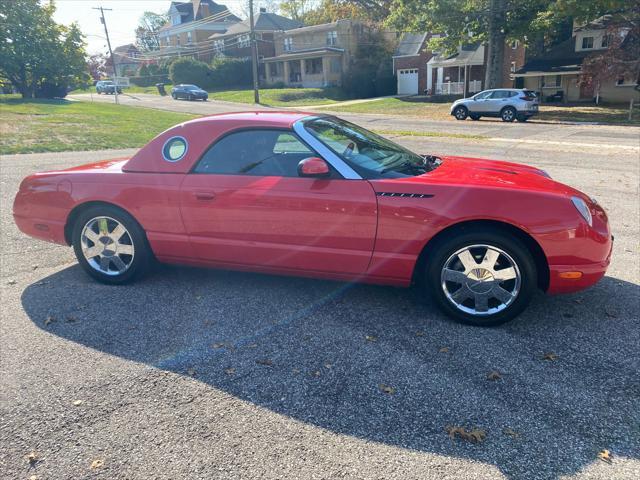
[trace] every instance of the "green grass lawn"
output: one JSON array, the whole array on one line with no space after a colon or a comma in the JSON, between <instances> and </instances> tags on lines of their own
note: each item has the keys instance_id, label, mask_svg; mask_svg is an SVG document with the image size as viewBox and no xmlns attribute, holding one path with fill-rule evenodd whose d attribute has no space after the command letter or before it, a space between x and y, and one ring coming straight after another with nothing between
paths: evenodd
<instances>
[{"instance_id":1,"label":"green grass lawn","mask_svg":"<svg viewBox=\"0 0 640 480\"><path fill-rule=\"evenodd\" d=\"M350 99L341 89L335 88L281 88L279 89L260 89L260 103L264 105L273 106L286 106L290 107L320 105L326 105ZM253 104L254 100L253 90L249 89L243 89L241 90L230 90L209 92L209 99L241 103Z\"/></svg>"},{"instance_id":2,"label":"green grass lawn","mask_svg":"<svg viewBox=\"0 0 640 480\"><path fill-rule=\"evenodd\" d=\"M620 105L604 106L598 106L587 104L576 104L574 105L542 105L538 116L533 117L532 121L555 122L592 122L615 125L620 124L640 125L640 114L637 112L630 123L628 119L628 107ZM450 103L432 103L410 98L403 99L399 98L386 98L369 102L332 107L331 111L351 113L365 113L417 116L430 120L456 120L449 114L450 108Z\"/></svg>"},{"instance_id":3,"label":"green grass lawn","mask_svg":"<svg viewBox=\"0 0 640 480\"><path fill-rule=\"evenodd\" d=\"M196 117L195 115L101 103L77 102L62 100L33 100L25 101L14 96L0 95L0 154L90 150L140 147L161 132L171 126Z\"/></svg>"}]
</instances>

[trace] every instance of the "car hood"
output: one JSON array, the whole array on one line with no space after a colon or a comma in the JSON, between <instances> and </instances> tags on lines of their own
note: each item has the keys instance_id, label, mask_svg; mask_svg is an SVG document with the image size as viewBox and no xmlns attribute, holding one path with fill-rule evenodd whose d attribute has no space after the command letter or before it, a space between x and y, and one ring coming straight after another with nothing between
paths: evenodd
<instances>
[{"instance_id":1,"label":"car hood","mask_svg":"<svg viewBox=\"0 0 640 480\"><path fill-rule=\"evenodd\" d=\"M451 156L444 156L439 167L430 172L420 176L382 181L388 186L388 182L403 185L402 190L408 192L414 189L419 190L414 193L423 193L427 191L423 187L437 184L442 185L450 185L471 186L500 189L525 190L552 193L563 195L583 195L575 189L553 180L543 170L529 166L510 162Z\"/></svg>"}]
</instances>

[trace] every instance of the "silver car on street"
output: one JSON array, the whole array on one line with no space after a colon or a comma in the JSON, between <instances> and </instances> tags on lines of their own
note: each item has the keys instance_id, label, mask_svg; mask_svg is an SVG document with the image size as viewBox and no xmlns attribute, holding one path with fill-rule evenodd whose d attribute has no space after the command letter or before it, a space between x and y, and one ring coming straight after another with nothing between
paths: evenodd
<instances>
[{"instance_id":1,"label":"silver car on street","mask_svg":"<svg viewBox=\"0 0 640 480\"><path fill-rule=\"evenodd\" d=\"M465 98L457 100L452 104L450 112L457 120L464 120L468 117L474 120L479 120L482 116L491 117L497 117L506 122L512 122L516 120L523 122L527 120L532 116L537 114L539 109L539 100L537 94L531 90L523 89L512 89L504 88L502 89L493 89L483 91L469 98Z\"/></svg>"}]
</instances>

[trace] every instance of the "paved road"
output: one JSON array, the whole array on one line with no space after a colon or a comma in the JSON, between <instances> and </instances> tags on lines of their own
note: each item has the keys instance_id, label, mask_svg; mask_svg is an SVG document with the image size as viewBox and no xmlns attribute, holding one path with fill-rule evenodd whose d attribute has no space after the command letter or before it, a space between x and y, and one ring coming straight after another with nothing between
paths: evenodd
<instances>
[{"instance_id":1,"label":"paved road","mask_svg":"<svg viewBox=\"0 0 640 480\"><path fill-rule=\"evenodd\" d=\"M337 113L342 117L373 129L393 131L442 132L485 136L495 139L503 139L495 143L504 144L506 149L513 144L524 140L542 148L551 144L554 148L591 148L589 149L605 148L608 154L613 147L626 151L640 153L640 127L626 126L582 125L564 125L531 121L525 124L516 122L508 124L495 119L483 119L477 122L436 121L423 118L365 114L349 114ZM122 104L198 114L210 114L252 110L268 110L268 107L216 101L200 102L177 101L172 98L149 94L120 95ZM75 100L110 102L114 101L112 96L89 94L81 94L68 97ZM324 108L316 112L330 113L330 108Z\"/></svg>"},{"instance_id":2,"label":"paved road","mask_svg":"<svg viewBox=\"0 0 640 480\"><path fill-rule=\"evenodd\" d=\"M0 365L1 419L0 478L81 479L85 478L296 479L372 478L379 479L636 479L640 477L640 355L640 289L638 188L640 177L637 153L621 151L612 156L591 148L571 152L525 144L509 145L453 139L400 139L417 150L486 155L531 163L595 196L608 209L616 237L613 263L605 280L587 292L563 297L537 296L528 311L510 325L495 329L470 328L448 321L414 290L409 290L166 266L132 287L107 287L90 281L75 263L70 249L26 238L16 230L10 218L11 202L22 177L37 170L69 166L106 157L131 154L133 150L4 156L0 161L1 279L2 307ZM478 445L448 438L446 426L476 427L486 431L487 439ZM612 464L597 459L602 448L612 452ZM503 378L487 381L487 373L498 370ZM393 395L380 391L381 383L395 388ZM541 359L549 351L559 356L554 362ZM33 450L38 455L32 464L25 457ZM104 462L92 470L94 460Z\"/></svg>"}]
</instances>

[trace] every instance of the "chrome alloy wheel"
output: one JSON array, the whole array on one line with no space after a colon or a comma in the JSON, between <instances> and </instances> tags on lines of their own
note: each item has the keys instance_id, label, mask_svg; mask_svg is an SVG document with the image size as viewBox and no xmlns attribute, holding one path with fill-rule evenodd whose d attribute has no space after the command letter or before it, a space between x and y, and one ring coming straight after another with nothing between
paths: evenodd
<instances>
[{"instance_id":1,"label":"chrome alloy wheel","mask_svg":"<svg viewBox=\"0 0 640 480\"><path fill-rule=\"evenodd\" d=\"M93 218L86 223L81 234L81 247L83 255L90 266L98 272L112 276L123 274L131 266L134 256L134 247L132 237L124 226L120 222L110 217L102 216Z\"/></svg>"},{"instance_id":2,"label":"chrome alloy wheel","mask_svg":"<svg viewBox=\"0 0 640 480\"><path fill-rule=\"evenodd\" d=\"M515 301L520 290L522 280L520 271L517 264L510 255L501 249L490 245L478 244L464 247L451 255L444 264L441 274L441 285L447 299L459 310L474 316L487 316L495 314L505 309Z\"/></svg>"}]
</instances>

